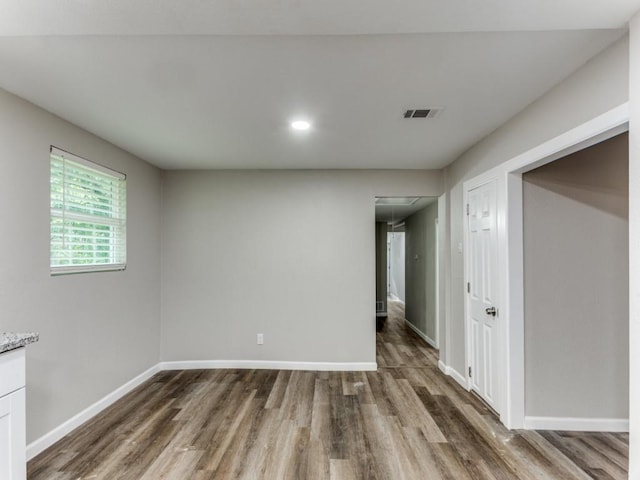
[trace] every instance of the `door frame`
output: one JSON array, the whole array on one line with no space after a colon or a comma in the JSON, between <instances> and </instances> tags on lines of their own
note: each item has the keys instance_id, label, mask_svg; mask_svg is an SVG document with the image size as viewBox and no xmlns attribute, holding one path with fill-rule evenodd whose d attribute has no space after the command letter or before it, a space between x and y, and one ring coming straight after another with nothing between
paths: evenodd
<instances>
[{"instance_id":1,"label":"door frame","mask_svg":"<svg viewBox=\"0 0 640 480\"><path fill-rule=\"evenodd\" d=\"M468 254L468 227L466 208L469 191L492 179L496 179L497 227L499 255L498 262L498 286L499 334L498 357L500 361L499 378L499 412L501 422L509 429L526 429L525 411L524 304L523 223L522 174L526 172L628 131L629 117L629 102L625 103L519 155L463 183L464 269L465 368L469 366L468 297L466 293L469 263ZM470 387L469 376L464 372L468 390Z\"/></svg>"},{"instance_id":2,"label":"door frame","mask_svg":"<svg viewBox=\"0 0 640 480\"><path fill-rule=\"evenodd\" d=\"M434 260L435 270L435 317L435 337L436 349L440 350L440 331L441 313L440 290L441 279L440 278L440 232L439 215L437 215L435 219L435 256ZM439 205L437 205L437 213L439 213Z\"/></svg>"}]
</instances>

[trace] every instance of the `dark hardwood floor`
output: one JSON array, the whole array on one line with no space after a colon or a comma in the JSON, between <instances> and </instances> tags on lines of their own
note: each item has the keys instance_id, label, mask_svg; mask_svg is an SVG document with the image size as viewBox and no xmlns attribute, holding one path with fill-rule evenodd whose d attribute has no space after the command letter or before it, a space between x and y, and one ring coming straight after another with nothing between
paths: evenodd
<instances>
[{"instance_id":1,"label":"dark hardwood floor","mask_svg":"<svg viewBox=\"0 0 640 480\"><path fill-rule=\"evenodd\" d=\"M162 372L28 463L29 480L121 479L179 480L229 479L327 479L406 480L439 479L464 480L489 479L625 479L629 441L627 434L593 434L558 432L507 431L490 410L452 380L442 375L437 368L438 353L403 325L401 304L392 303L386 329L377 335L379 369L375 372L316 372L252 370L198 370Z\"/></svg>"}]
</instances>

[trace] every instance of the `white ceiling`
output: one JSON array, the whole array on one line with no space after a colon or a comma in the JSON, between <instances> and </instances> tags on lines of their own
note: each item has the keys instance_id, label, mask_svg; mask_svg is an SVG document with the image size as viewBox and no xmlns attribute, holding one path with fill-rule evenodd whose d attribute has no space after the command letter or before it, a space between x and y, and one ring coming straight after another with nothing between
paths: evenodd
<instances>
[{"instance_id":1,"label":"white ceiling","mask_svg":"<svg viewBox=\"0 0 640 480\"><path fill-rule=\"evenodd\" d=\"M0 0L0 32L4 35L144 35L224 34L229 35L300 34L306 35L462 32L573 30L578 29L624 28L630 17L640 9L638 0L377 0L263 0L259 2L247 0L29 0Z\"/></svg>"},{"instance_id":2,"label":"white ceiling","mask_svg":"<svg viewBox=\"0 0 640 480\"><path fill-rule=\"evenodd\" d=\"M344 0L340 1L266 0L257 6L241 0L211 1L112 0L106 3L88 0L0 0L0 86L66 119L163 168L441 168L624 34L627 19L640 7L640 0L579 1L569 0L500 0L443 2L439 0ZM404 120L401 115L407 108L446 107L437 119ZM287 123L296 116L306 116L314 123L310 132L294 135Z\"/></svg>"}]
</instances>

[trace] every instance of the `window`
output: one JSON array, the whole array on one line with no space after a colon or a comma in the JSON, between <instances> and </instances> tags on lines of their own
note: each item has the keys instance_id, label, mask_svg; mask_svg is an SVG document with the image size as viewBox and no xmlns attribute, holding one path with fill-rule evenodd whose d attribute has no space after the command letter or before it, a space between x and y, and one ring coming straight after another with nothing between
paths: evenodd
<instances>
[{"instance_id":1,"label":"window","mask_svg":"<svg viewBox=\"0 0 640 480\"><path fill-rule=\"evenodd\" d=\"M50 222L50 266L52 275L93 271L122 270L126 265L126 176L51 146L50 163L51 167L50 188L51 211Z\"/></svg>"}]
</instances>

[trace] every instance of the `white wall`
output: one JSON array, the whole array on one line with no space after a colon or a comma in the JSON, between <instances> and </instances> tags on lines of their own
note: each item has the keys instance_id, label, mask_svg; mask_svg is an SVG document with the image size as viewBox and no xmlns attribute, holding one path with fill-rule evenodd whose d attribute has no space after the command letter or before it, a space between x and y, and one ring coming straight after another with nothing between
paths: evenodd
<instances>
[{"instance_id":1,"label":"white wall","mask_svg":"<svg viewBox=\"0 0 640 480\"><path fill-rule=\"evenodd\" d=\"M526 415L535 417L621 419L628 420L629 398L629 361L628 168L628 137L625 133L526 173L523 178L525 334L525 363Z\"/></svg>"},{"instance_id":2,"label":"white wall","mask_svg":"<svg viewBox=\"0 0 640 480\"><path fill-rule=\"evenodd\" d=\"M630 330L629 334L630 346L630 440L629 463L629 479L635 479L640 478L640 350L638 346L640 342L640 11L632 20L630 26L630 80L629 84L630 110L630 123L629 140L630 146L629 169L629 238L630 300Z\"/></svg>"},{"instance_id":3,"label":"white wall","mask_svg":"<svg viewBox=\"0 0 640 480\"><path fill-rule=\"evenodd\" d=\"M0 137L2 174L0 178L0 223L3 229L0 243L0 331L35 331L40 333L40 342L27 347L27 441L32 442L159 361L159 242L161 183L160 171L102 140L0 89ZM128 177L128 264L126 271L51 277L49 273L49 146L53 145L126 173Z\"/></svg>"},{"instance_id":4,"label":"white wall","mask_svg":"<svg viewBox=\"0 0 640 480\"><path fill-rule=\"evenodd\" d=\"M163 203L162 355L164 360L239 360L337 362L375 362L375 196L437 196L443 189L441 172L413 171L234 171L204 172L172 171L166 173ZM264 333L264 346L256 345L256 333Z\"/></svg>"},{"instance_id":5,"label":"white wall","mask_svg":"<svg viewBox=\"0 0 640 480\"><path fill-rule=\"evenodd\" d=\"M463 254L457 247L463 243L463 223L464 215L462 186L463 182L599 115L627 101L629 84L628 41L625 37L591 60L566 79L490 135L474 146L445 170L447 215L446 219L449 275L448 282L447 340L441 353L443 361L460 373L465 370L464 312L464 285Z\"/></svg>"}]
</instances>

